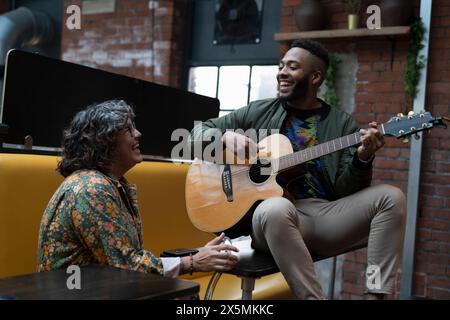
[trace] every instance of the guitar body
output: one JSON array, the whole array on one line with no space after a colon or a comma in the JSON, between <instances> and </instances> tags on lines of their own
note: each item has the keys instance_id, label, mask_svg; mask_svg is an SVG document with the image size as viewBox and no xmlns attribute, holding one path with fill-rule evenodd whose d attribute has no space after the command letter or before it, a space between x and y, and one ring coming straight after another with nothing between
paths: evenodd
<instances>
[{"instance_id":1,"label":"guitar body","mask_svg":"<svg viewBox=\"0 0 450 320\"><path fill-rule=\"evenodd\" d=\"M277 183L276 174L265 175L265 181L253 181L250 173L251 165L229 165L232 179L232 201L228 201L223 185L222 176L225 166L202 161L196 159L190 167L187 174L185 191L187 211L190 219L196 228L206 232L217 233L222 231L229 230L250 214L254 206L258 201L283 195L283 188ZM262 151L259 156L264 153L266 159L276 158L293 152L291 144L287 137L279 134L274 134L263 139L258 145ZM271 170L276 172L275 168Z\"/></svg>"}]
</instances>

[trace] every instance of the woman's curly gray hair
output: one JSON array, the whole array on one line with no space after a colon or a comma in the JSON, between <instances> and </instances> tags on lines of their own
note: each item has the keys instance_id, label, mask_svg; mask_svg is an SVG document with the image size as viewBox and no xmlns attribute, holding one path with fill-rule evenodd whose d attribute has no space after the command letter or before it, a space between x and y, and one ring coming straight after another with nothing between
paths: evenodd
<instances>
[{"instance_id":1,"label":"woman's curly gray hair","mask_svg":"<svg viewBox=\"0 0 450 320\"><path fill-rule=\"evenodd\" d=\"M66 177L77 170L84 169L95 169L104 172L108 172L113 160L116 146L116 136L118 131L126 127L128 119L134 120L135 115L131 106L122 100L109 100L101 103L90 105L85 109L77 113L67 128L63 131L62 150L62 159L58 164L57 171Z\"/></svg>"}]
</instances>

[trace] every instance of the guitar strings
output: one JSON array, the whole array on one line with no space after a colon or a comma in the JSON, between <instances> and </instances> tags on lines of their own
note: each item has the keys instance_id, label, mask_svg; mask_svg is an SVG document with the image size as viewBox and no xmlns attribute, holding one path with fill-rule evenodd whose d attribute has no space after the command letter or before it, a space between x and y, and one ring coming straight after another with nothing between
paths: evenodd
<instances>
[{"instance_id":1,"label":"guitar strings","mask_svg":"<svg viewBox=\"0 0 450 320\"><path fill-rule=\"evenodd\" d=\"M300 160L299 164L312 160L314 157L310 159L306 153L306 150L311 149L309 148L294 153L285 155L275 159L271 159L270 165L272 168L274 163L278 162L278 168L279 168L276 172L272 172L273 175L287 168L281 166L282 161L286 161L285 162L293 160L297 162ZM321 146L329 144L330 146L332 141L336 149L336 140L341 142L341 148L333 150L336 151L341 150L345 148L349 147L358 143L360 136L359 132L352 133L353 134L326 142L322 144L314 146L313 148L317 148ZM232 176L248 171L251 174L255 174L255 172L260 170L263 166L263 165L259 163L251 165L249 170L247 165L244 169L239 169L231 173ZM347 143L350 145L344 147L342 143L342 138L347 138ZM353 135L354 142L350 142L348 139Z\"/></svg>"}]
</instances>

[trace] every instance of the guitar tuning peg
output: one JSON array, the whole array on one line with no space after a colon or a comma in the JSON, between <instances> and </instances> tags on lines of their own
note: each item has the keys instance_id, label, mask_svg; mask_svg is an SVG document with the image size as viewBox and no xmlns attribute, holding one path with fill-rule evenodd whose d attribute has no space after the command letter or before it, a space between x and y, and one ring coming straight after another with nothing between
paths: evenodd
<instances>
[{"instance_id":1,"label":"guitar tuning peg","mask_svg":"<svg viewBox=\"0 0 450 320\"><path fill-rule=\"evenodd\" d=\"M403 113L399 113L398 112L397 117L402 118L404 116Z\"/></svg>"},{"instance_id":2,"label":"guitar tuning peg","mask_svg":"<svg viewBox=\"0 0 450 320\"><path fill-rule=\"evenodd\" d=\"M405 138L405 140L404 138L402 142L406 144L409 143L409 138Z\"/></svg>"},{"instance_id":3,"label":"guitar tuning peg","mask_svg":"<svg viewBox=\"0 0 450 320\"><path fill-rule=\"evenodd\" d=\"M414 116L415 112L414 114L414 111L409 111L408 114L408 116Z\"/></svg>"}]
</instances>

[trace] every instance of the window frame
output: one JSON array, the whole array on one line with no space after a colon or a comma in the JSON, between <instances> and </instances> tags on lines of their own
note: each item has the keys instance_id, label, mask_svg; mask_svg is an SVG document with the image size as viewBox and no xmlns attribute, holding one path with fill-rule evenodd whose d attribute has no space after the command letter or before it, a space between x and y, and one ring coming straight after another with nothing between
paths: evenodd
<instances>
[{"instance_id":1,"label":"window frame","mask_svg":"<svg viewBox=\"0 0 450 320\"><path fill-rule=\"evenodd\" d=\"M238 64L216 65L218 64L212 65L206 65L190 66L188 70L188 75L187 79L186 90L189 90L190 86L190 76L189 76L191 68L204 67L216 67L217 69L216 86L215 95L213 98L220 100L218 96L219 92L220 73L221 67L234 66L245 66L250 68L248 80L247 85L248 86L247 91L247 96L246 103L244 106L249 104L251 102L250 97L251 99L252 81L252 77L254 74L253 69L254 67L267 66L276 67L278 70L279 62L275 64L271 63L272 64L260 64L256 63L250 64ZM222 108L221 105L219 112L225 112L229 113L237 109Z\"/></svg>"}]
</instances>

